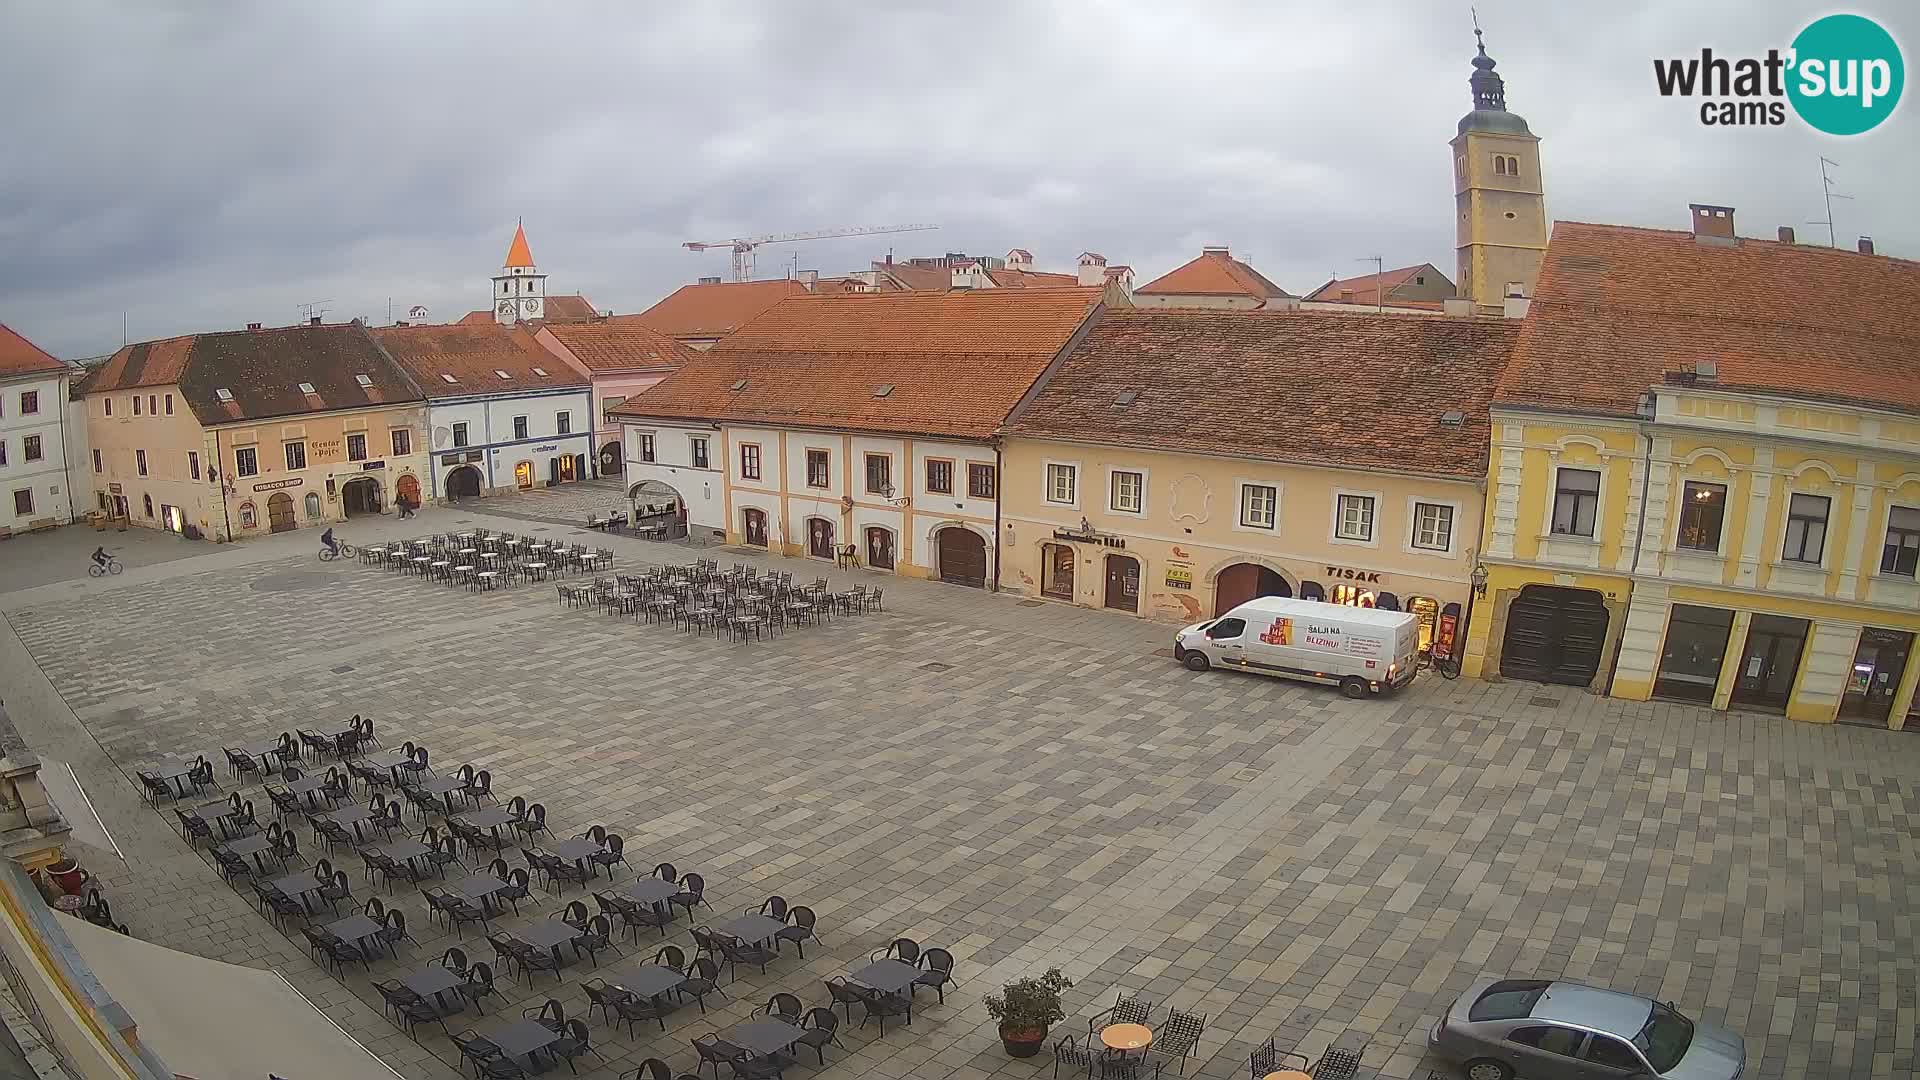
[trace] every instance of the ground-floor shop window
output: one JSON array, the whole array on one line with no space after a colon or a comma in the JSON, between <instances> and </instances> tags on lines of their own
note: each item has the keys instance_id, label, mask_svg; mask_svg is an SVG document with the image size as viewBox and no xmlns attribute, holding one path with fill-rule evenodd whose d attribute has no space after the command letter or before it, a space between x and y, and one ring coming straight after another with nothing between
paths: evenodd
<instances>
[{"instance_id":1,"label":"ground-floor shop window","mask_svg":"<svg viewBox=\"0 0 1920 1080\"><path fill-rule=\"evenodd\" d=\"M1653 690L1655 696L1702 703L1712 702L1730 637L1733 611L1677 604L1672 607L1665 645Z\"/></svg>"}]
</instances>

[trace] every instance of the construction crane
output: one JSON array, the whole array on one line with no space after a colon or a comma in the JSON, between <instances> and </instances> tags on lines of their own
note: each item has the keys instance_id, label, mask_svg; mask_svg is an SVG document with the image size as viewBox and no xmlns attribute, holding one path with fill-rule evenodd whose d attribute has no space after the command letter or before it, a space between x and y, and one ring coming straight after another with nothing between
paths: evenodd
<instances>
[{"instance_id":1,"label":"construction crane","mask_svg":"<svg viewBox=\"0 0 1920 1080\"><path fill-rule=\"evenodd\" d=\"M847 236L887 234L934 230L940 227L931 223L870 227L852 227L734 239L716 242L684 242L683 247L696 252L717 248L728 248L732 254L732 280L736 282L752 281L755 270L755 252L758 247L767 244L786 243Z\"/></svg>"}]
</instances>

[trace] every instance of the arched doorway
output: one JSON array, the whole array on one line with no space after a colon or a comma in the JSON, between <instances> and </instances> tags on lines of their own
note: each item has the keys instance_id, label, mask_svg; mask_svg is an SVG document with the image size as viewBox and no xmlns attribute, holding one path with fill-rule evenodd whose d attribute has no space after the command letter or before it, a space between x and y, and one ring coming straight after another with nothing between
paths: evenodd
<instances>
[{"instance_id":1,"label":"arched doorway","mask_svg":"<svg viewBox=\"0 0 1920 1080\"><path fill-rule=\"evenodd\" d=\"M1234 563L1215 575L1215 600L1214 615L1218 617L1251 599L1268 596L1291 598L1294 592L1285 577L1272 568L1256 563Z\"/></svg>"},{"instance_id":2,"label":"arched doorway","mask_svg":"<svg viewBox=\"0 0 1920 1080\"><path fill-rule=\"evenodd\" d=\"M747 545L765 548L769 543L767 514L758 508L745 508L743 512L743 531L744 541Z\"/></svg>"},{"instance_id":3,"label":"arched doorway","mask_svg":"<svg viewBox=\"0 0 1920 1080\"><path fill-rule=\"evenodd\" d=\"M600 473L603 477L620 475L623 471L623 451L620 441L607 442L600 450L599 457Z\"/></svg>"},{"instance_id":4,"label":"arched doorway","mask_svg":"<svg viewBox=\"0 0 1920 1080\"><path fill-rule=\"evenodd\" d=\"M317 492L308 492L304 498L305 515L309 521L319 521L323 515L322 499Z\"/></svg>"},{"instance_id":5,"label":"arched doorway","mask_svg":"<svg viewBox=\"0 0 1920 1080\"><path fill-rule=\"evenodd\" d=\"M1075 571L1077 559L1074 549L1067 545L1050 543L1042 545L1042 563L1041 586L1042 595L1052 599L1070 601L1074 598Z\"/></svg>"},{"instance_id":6,"label":"arched doorway","mask_svg":"<svg viewBox=\"0 0 1920 1080\"><path fill-rule=\"evenodd\" d=\"M410 507L418 507L420 503L419 483L416 477L409 474L400 477L397 483L396 499Z\"/></svg>"},{"instance_id":7,"label":"arched doorway","mask_svg":"<svg viewBox=\"0 0 1920 1080\"><path fill-rule=\"evenodd\" d=\"M460 465L449 472L444 487L448 498L453 499L479 497L481 493L481 475L478 469L471 465Z\"/></svg>"},{"instance_id":8,"label":"arched doorway","mask_svg":"<svg viewBox=\"0 0 1920 1080\"><path fill-rule=\"evenodd\" d=\"M867 565L873 569L893 570L895 565L895 542L893 530L871 525L865 531L866 550L865 555Z\"/></svg>"},{"instance_id":9,"label":"arched doorway","mask_svg":"<svg viewBox=\"0 0 1920 1080\"><path fill-rule=\"evenodd\" d=\"M269 499L268 508L270 531L274 533L289 531L297 527L293 499L287 492L275 492Z\"/></svg>"},{"instance_id":10,"label":"arched doorway","mask_svg":"<svg viewBox=\"0 0 1920 1080\"><path fill-rule=\"evenodd\" d=\"M1107 608L1137 613L1138 609L1140 577L1140 565L1137 559L1126 555L1110 554L1105 557L1105 604Z\"/></svg>"},{"instance_id":11,"label":"arched doorway","mask_svg":"<svg viewBox=\"0 0 1920 1080\"><path fill-rule=\"evenodd\" d=\"M349 518L365 515L375 515L381 513L381 486L375 478L363 477L350 480L340 488L344 512Z\"/></svg>"},{"instance_id":12,"label":"arched doorway","mask_svg":"<svg viewBox=\"0 0 1920 1080\"><path fill-rule=\"evenodd\" d=\"M1503 677L1567 685L1591 685L1599 672L1610 617L1601 594L1596 591L1544 585L1527 585L1511 602L1507 611L1500 660L1500 672Z\"/></svg>"},{"instance_id":13,"label":"arched doorway","mask_svg":"<svg viewBox=\"0 0 1920 1080\"><path fill-rule=\"evenodd\" d=\"M936 536L941 581L978 588L985 588L987 572L987 555L984 539L969 529L957 526L949 526L939 530Z\"/></svg>"},{"instance_id":14,"label":"arched doorway","mask_svg":"<svg viewBox=\"0 0 1920 1080\"><path fill-rule=\"evenodd\" d=\"M835 558L834 543L834 525L829 519L815 517L807 519L806 523L808 542L808 553L811 557L831 560Z\"/></svg>"},{"instance_id":15,"label":"arched doorway","mask_svg":"<svg viewBox=\"0 0 1920 1080\"><path fill-rule=\"evenodd\" d=\"M514 473L516 488L522 490L531 489L534 483L534 467L532 462L523 460L514 465Z\"/></svg>"},{"instance_id":16,"label":"arched doorway","mask_svg":"<svg viewBox=\"0 0 1920 1080\"><path fill-rule=\"evenodd\" d=\"M636 483L629 488L628 497L632 506L632 519L636 529L653 530L657 537L663 529L667 540L686 536L685 501L676 489L662 481L647 479Z\"/></svg>"}]
</instances>

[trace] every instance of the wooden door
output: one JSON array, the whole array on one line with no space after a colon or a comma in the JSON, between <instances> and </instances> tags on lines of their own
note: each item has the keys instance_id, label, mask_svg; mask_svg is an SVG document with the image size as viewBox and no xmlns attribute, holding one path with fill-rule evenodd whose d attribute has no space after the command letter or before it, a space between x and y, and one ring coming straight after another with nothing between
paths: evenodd
<instances>
[{"instance_id":1,"label":"wooden door","mask_svg":"<svg viewBox=\"0 0 1920 1080\"><path fill-rule=\"evenodd\" d=\"M1140 574L1138 561L1130 556L1109 554L1105 559L1106 574L1105 607L1137 613Z\"/></svg>"},{"instance_id":2,"label":"wooden door","mask_svg":"<svg viewBox=\"0 0 1920 1080\"><path fill-rule=\"evenodd\" d=\"M890 570L894 569L894 536L891 530L880 527L869 527L866 531L866 561L868 566L877 569Z\"/></svg>"},{"instance_id":3,"label":"wooden door","mask_svg":"<svg viewBox=\"0 0 1920 1080\"><path fill-rule=\"evenodd\" d=\"M1503 677L1563 685L1590 685L1597 676L1610 620L1604 602L1597 592L1555 586L1529 585L1510 603L1500 662Z\"/></svg>"},{"instance_id":4,"label":"wooden door","mask_svg":"<svg viewBox=\"0 0 1920 1080\"><path fill-rule=\"evenodd\" d=\"M748 508L743 511L743 531L746 544L763 548L768 546L767 516L763 510Z\"/></svg>"},{"instance_id":5,"label":"wooden door","mask_svg":"<svg viewBox=\"0 0 1920 1080\"><path fill-rule=\"evenodd\" d=\"M293 530L296 526L294 503L290 495L285 492L277 492L270 497L268 505L269 513L270 531L276 533Z\"/></svg>"},{"instance_id":6,"label":"wooden door","mask_svg":"<svg viewBox=\"0 0 1920 1080\"><path fill-rule=\"evenodd\" d=\"M835 555L832 522L821 518L808 519L808 552L814 558L833 559Z\"/></svg>"},{"instance_id":7,"label":"wooden door","mask_svg":"<svg viewBox=\"0 0 1920 1080\"><path fill-rule=\"evenodd\" d=\"M987 557L984 539L966 528L949 527L939 531L937 538L940 575L942 581L978 588L985 588L987 573Z\"/></svg>"}]
</instances>

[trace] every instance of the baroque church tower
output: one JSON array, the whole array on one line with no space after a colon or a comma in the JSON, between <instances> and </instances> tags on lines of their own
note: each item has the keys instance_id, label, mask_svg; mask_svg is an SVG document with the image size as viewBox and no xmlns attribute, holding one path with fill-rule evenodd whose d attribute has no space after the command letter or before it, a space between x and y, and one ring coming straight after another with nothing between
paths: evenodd
<instances>
[{"instance_id":1,"label":"baroque church tower","mask_svg":"<svg viewBox=\"0 0 1920 1080\"><path fill-rule=\"evenodd\" d=\"M496 322L505 325L544 318L544 284L546 275L539 273L533 261L522 223L517 225L503 267L494 277L493 302Z\"/></svg>"},{"instance_id":2,"label":"baroque church tower","mask_svg":"<svg viewBox=\"0 0 1920 1080\"><path fill-rule=\"evenodd\" d=\"M1504 85L1481 40L1470 79L1474 108L1459 121L1456 138L1452 140L1457 216L1457 285L1460 295L1471 300L1477 313L1499 314L1509 293L1532 297L1548 239L1538 143L1524 119L1506 108Z\"/></svg>"}]
</instances>

